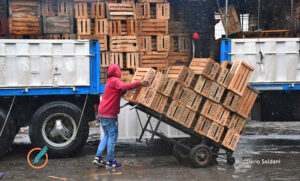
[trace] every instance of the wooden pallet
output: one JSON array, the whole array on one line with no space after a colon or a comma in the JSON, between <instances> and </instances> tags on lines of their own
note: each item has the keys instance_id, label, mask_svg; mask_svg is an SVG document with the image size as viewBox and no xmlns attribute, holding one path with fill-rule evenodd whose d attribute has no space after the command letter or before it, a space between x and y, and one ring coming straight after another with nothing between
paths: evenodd
<instances>
[{"instance_id":1,"label":"wooden pallet","mask_svg":"<svg viewBox=\"0 0 300 181\"><path fill-rule=\"evenodd\" d=\"M95 35L107 35L109 34L108 31L109 33L108 28L109 30L108 26L109 28L108 24L108 20L106 19L99 19L95 21Z\"/></svg>"},{"instance_id":2,"label":"wooden pallet","mask_svg":"<svg viewBox=\"0 0 300 181\"><path fill-rule=\"evenodd\" d=\"M113 20L120 20L135 19L136 15L135 9L135 5L132 3L107 3L107 13L108 19Z\"/></svg>"},{"instance_id":3,"label":"wooden pallet","mask_svg":"<svg viewBox=\"0 0 300 181\"><path fill-rule=\"evenodd\" d=\"M88 11L88 7L87 2L81 2L79 3L75 3L75 18L78 19L87 19L89 16Z\"/></svg>"},{"instance_id":4,"label":"wooden pallet","mask_svg":"<svg viewBox=\"0 0 300 181\"><path fill-rule=\"evenodd\" d=\"M139 53L126 53L126 65L125 67L127 68L134 69L139 67Z\"/></svg>"},{"instance_id":5,"label":"wooden pallet","mask_svg":"<svg viewBox=\"0 0 300 181\"><path fill-rule=\"evenodd\" d=\"M139 50L142 51L169 51L169 44L170 36L166 35L167 36L163 36L159 35L160 36L139 36L138 40Z\"/></svg>"},{"instance_id":6,"label":"wooden pallet","mask_svg":"<svg viewBox=\"0 0 300 181\"><path fill-rule=\"evenodd\" d=\"M191 49L191 38L187 35L185 36L171 36L170 43L170 51L181 52L190 51Z\"/></svg>"},{"instance_id":7,"label":"wooden pallet","mask_svg":"<svg viewBox=\"0 0 300 181\"><path fill-rule=\"evenodd\" d=\"M8 19L6 18L0 18L0 35L4 35L8 34Z\"/></svg>"},{"instance_id":8,"label":"wooden pallet","mask_svg":"<svg viewBox=\"0 0 300 181\"><path fill-rule=\"evenodd\" d=\"M136 52L138 51L137 40L137 36L111 36L110 39L110 51L113 52Z\"/></svg>"},{"instance_id":9,"label":"wooden pallet","mask_svg":"<svg viewBox=\"0 0 300 181\"><path fill-rule=\"evenodd\" d=\"M225 136L223 142L222 140L222 145L223 145L228 148L234 151L240 138L240 135L231 130L228 130Z\"/></svg>"},{"instance_id":10,"label":"wooden pallet","mask_svg":"<svg viewBox=\"0 0 300 181\"><path fill-rule=\"evenodd\" d=\"M201 115L200 115L194 128L194 131L204 136L206 136L213 122L213 121Z\"/></svg>"},{"instance_id":11,"label":"wooden pallet","mask_svg":"<svg viewBox=\"0 0 300 181\"><path fill-rule=\"evenodd\" d=\"M136 3L136 18L139 19L150 19L150 3Z\"/></svg>"},{"instance_id":12,"label":"wooden pallet","mask_svg":"<svg viewBox=\"0 0 300 181\"><path fill-rule=\"evenodd\" d=\"M132 82L144 80L149 82L151 84L153 79L154 79L156 72L157 71L151 68L137 68L137 69L132 79ZM143 103L146 95L150 87L138 87L135 92L132 90L128 91L125 96L125 99L129 101Z\"/></svg>"},{"instance_id":13,"label":"wooden pallet","mask_svg":"<svg viewBox=\"0 0 300 181\"><path fill-rule=\"evenodd\" d=\"M166 20L170 19L170 3L157 3L156 6L156 17L154 18L159 19L166 19Z\"/></svg>"},{"instance_id":14,"label":"wooden pallet","mask_svg":"<svg viewBox=\"0 0 300 181\"><path fill-rule=\"evenodd\" d=\"M162 89L166 86L167 82L167 78L166 75L162 74L164 73L158 72L157 72L153 81L151 85L150 86L151 89L158 90L158 91L160 90L164 90Z\"/></svg>"},{"instance_id":15,"label":"wooden pallet","mask_svg":"<svg viewBox=\"0 0 300 181\"><path fill-rule=\"evenodd\" d=\"M196 84L194 88L194 91L206 97L210 94L212 87L212 86L214 82L211 80L201 75L200 75Z\"/></svg>"},{"instance_id":16,"label":"wooden pallet","mask_svg":"<svg viewBox=\"0 0 300 181\"><path fill-rule=\"evenodd\" d=\"M100 52L101 56L100 67L109 67L110 63L110 52Z\"/></svg>"},{"instance_id":17,"label":"wooden pallet","mask_svg":"<svg viewBox=\"0 0 300 181\"><path fill-rule=\"evenodd\" d=\"M229 119L228 121L228 125L227 126L230 130L235 131L235 132L240 134L240 133L243 129L246 122L246 119L242 117L237 114L233 114Z\"/></svg>"},{"instance_id":18,"label":"wooden pallet","mask_svg":"<svg viewBox=\"0 0 300 181\"><path fill-rule=\"evenodd\" d=\"M210 127L208 131L206 136L211 139L215 141L215 142L219 142L223 132L224 132L224 127L215 122L213 122Z\"/></svg>"},{"instance_id":19,"label":"wooden pallet","mask_svg":"<svg viewBox=\"0 0 300 181\"><path fill-rule=\"evenodd\" d=\"M145 2L143 3L136 3L137 19L163 19L168 20L170 17L170 4L168 3L158 3L152 4L152 2Z\"/></svg>"},{"instance_id":20,"label":"wooden pallet","mask_svg":"<svg viewBox=\"0 0 300 181\"><path fill-rule=\"evenodd\" d=\"M46 17L44 15L43 20L43 32L44 34L48 34L67 33L71 34L74 33L73 26L74 28L73 19L72 17L64 17L60 16Z\"/></svg>"},{"instance_id":21,"label":"wooden pallet","mask_svg":"<svg viewBox=\"0 0 300 181\"><path fill-rule=\"evenodd\" d=\"M138 21L136 20L112 20L110 21L109 22L109 35L114 36L122 36L120 35L127 36L133 36L138 35Z\"/></svg>"},{"instance_id":22,"label":"wooden pallet","mask_svg":"<svg viewBox=\"0 0 300 181\"><path fill-rule=\"evenodd\" d=\"M141 58L140 59L141 62L140 63L142 67L167 67L167 59L168 53L166 52L141 52L140 55Z\"/></svg>"},{"instance_id":23,"label":"wooden pallet","mask_svg":"<svg viewBox=\"0 0 300 181\"><path fill-rule=\"evenodd\" d=\"M164 35L168 34L168 21L166 20L154 19L151 19L147 20L140 20L139 29L139 34L142 35Z\"/></svg>"},{"instance_id":24,"label":"wooden pallet","mask_svg":"<svg viewBox=\"0 0 300 181\"><path fill-rule=\"evenodd\" d=\"M91 35L91 19L77 19L77 34L80 35Z\"/></svg>"},{"instance_id":25,"label":"wooden pallet","mask_svg":"<svg viewBox=\"0 0 300 181\"><path fill-rule=\"evenodd\" d=\"M47 16L67 16L72 17L73 15L73 5L74 7L72 0L43 0L41 4L42 4L42 14L44 17Z\"/></svg>"},{"instance_id":26,"label":"wooden pallet","mask_svg":"<svg viewBox=\"0 0 300 181\"><path fill-rule=\"evenodd\" d=\"M157 51L169 51L170 45L170 36L166 35L164 36L157 36Z\"/></svg>"},{"instance_id":27,"label":"wooden pallet","mask_svg":"<svg viewBox=\"0 0 300 181\"><path fill-rule=\"evenodd\" d=\"M190 63L191 57L191 53L189 51L181 52L170 52L172 51L168 52L168 65L183 65L188 66Z\"/></svg>"},{"instance_id":28,"label":"wooden pallet","mask_svg":"<svg viewBox=\"0 0 300 181\"><path fill-rule=\"evenodd\" d=\"M151 36L138 36L138 45L139 51L152 51L152 40Z\"/></svg>"},{"instance_id":29,"label":"wooden pallet","mask_svg":"<svg viewBox=\"0 0 300 181\"><path fill-rule=\"evenodd\" d=\"M213 60L209 58L193 58L193 59L189 67L189 68L195 72L195 74L203 75L207 77L212 80L214 80L219 70L220 66L220 65Z\"/></svg>"},{"instance_id":30,"label":"wooden pallet","mask_svg":"<svg viewBox=\"0 0 300 181\"><path fill-rule=\"evenodd\" d=\"M101 84L105 84L107 79L108 78L107 73L108 68L106 67L100 67L100 82Z\"/></svg>"},{"instance_id":31,"label":"wooden pallet","mask_svg":"<svg viewBox=\"0 0 300 181\"><path fill-rule=\"evenodd\" d=\"M36 18L41 16L40 6L40 2L33 0L29 0L25 1L21 0L10 0L9 3L9 17L12 18Z\"/></svg>"},{"instance_id":32,"label":"wooden pallet","mask_svg":"<svg viewBox=\"0 0 300 181\"><path fill-rule=\"evenodd\" d=\"M234 112L236 111L236 107L238 102L240 98L240 96L231 91L227 91L227 94L226 92L225 97L223 102L223 106L230 110Z\"/></svg>"},{"instance_id":33,"label":"wooden pallet","mask_svg":"<svg viewBox=\"0 0 300 181\"><path fill-rule=\"evenodd\" d=\"M236 112L240 115L245 118L247 118L253 106L258 95L258 91L257 91L253 88L251 86L247 86L245 90L243 95L239 100L236 106Z\"/></svg>"},{"instance_id":34,"label":"wooden pallet","mask_svg":"<svg viewBox=\"0 0 300 181\"><path fill-rule=\"evenodd\" d=\"M120 68L124 68L124 62L123 53L114 53L110 52L110 64L116 64L120 66Z\"/></svg>"},{"instance_id":35,"label":"wooden pallet","mask_svg":"<svg viewBox=\"0 0 300 181\"><path fill-rule=\"evenodd\" d=\"M189 70L187 67L183 66L171 66L168 71L167 76L170 79L174 79L174 80L179 82L183 84L184 84L184 82L188 74Z\"/></svg>"},{"instance_id":36,"label":"wooden pallet","mask_svg":"<svg viewBox=\"0 0 300 181\"><path fill-rule=\"evenodd\" d=\"M225 89L224 87L215 82L212 83L214 84L212 84L210 93L208 94L208 98L212 100L217 103L220 103L222 97L224 93Z\"/></svg>"},{"instance_id":37,"label":"wooden pallet","mask_svg":"<svg viewBox=\"0 0 300 181\"><path fill-rule=\"evenodd\" d=\"M9 18L9 32L10 34L21 35L26 35L41 34L41 29L40 18Z\"/></svg>"},{"instance_id":38,"label":"wooden pallet","mask_svg":"<svg viewBox=\"0 0 300 181\"><path fill-rule=\"evenodd\" d=\"M104 19L106 16L106 10L105 6L106 7L104 2L99 2L99 4L95 2L94 1L91 5L91 18L93 18Z\"/></svg>"},{"instance_id":39,"label":"wooden pallet","mask_svg":"<svg viewBox=\"0 0 300 181\"><path fill-rule=\"evenodd\" d=\"M203 104L204 100L202 96L193 92L191 92L188 100L186 104L186 107L196 112L199 112L200 111L202 107L201 105Z\"/></svg>"},{"instance_id":40,"label":"wooden pallet","mask_svg":"<svg viewBox=\"0 0 300 181\"><path fill-rule=\"evenodd\" d=\"M242 61L235 61L230 71L231 72L233 73L233 77L228 86L228 89L231 90L237 94L241 96L243 95L244 91L245 91L249 81L252 73L254 70L254 68Z\"/></svg>"}]
</instances>

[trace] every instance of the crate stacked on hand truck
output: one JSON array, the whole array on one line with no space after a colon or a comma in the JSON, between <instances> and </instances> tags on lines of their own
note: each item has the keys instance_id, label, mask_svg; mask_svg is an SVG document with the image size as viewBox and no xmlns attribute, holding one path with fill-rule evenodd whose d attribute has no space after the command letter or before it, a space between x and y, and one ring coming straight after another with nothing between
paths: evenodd
<instances>
[{"instance_id":1,"label":"crate stacked on hand truck","mask_svg":"<svg viewBox=\"0 0 300 181\"><path fill-rule=\"evenodd\" d=\"M159 72L151 68L143 68L137 69L132 81L143 80L147 80L152 84L148 87L142 87L127 93L125 98L139 110L148 114L148 119L142 130L143 130L139 140L141 140L145 131L152 133L152 137L157 136L174 143L174 153L177 158L182 159L190 158L193 164L198 167L203 167L209 164L212 159L225 155L228 164L233 164L234 160L232 154L236 147L240 137L240 134L244 126L249 113L256 99L258 93L247 84L254 69L250 66L241 61L237 61L233 64L227 60L221 65L208 58L194 58L189 67L181 66L171 66L166 75ZM178 141L168 138L157 131L161 121L166 123L190 135L192 138ZM147 129L152 116L159 120L155 128L151 125L151 130ZM220 148L224 149L226 153L220 153Z\"/></svg>"}]
</instances>

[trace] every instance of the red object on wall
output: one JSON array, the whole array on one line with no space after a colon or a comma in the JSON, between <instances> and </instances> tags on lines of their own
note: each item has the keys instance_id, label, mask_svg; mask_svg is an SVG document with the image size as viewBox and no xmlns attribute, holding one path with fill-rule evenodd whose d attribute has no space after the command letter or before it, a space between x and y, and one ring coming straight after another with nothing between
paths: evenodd
<instances>
[{"instance_id":1,"label":"red object on wall","mask_svg":"<svg viewBox=\"0 0 300 181\"><path fill-rule=\"evenodd\" d=\"M8 23L7 18L0 18L0 35L6 35L8 32Z\"/></svg>"}]
</instances>

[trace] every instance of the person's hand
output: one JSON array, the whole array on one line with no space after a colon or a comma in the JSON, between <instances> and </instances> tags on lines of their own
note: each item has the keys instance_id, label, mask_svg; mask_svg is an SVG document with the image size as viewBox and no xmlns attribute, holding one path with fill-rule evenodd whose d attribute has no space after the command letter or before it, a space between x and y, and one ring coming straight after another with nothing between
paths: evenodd
<instances>
[{"instance_id":1,"label":"person's hand","mask_svg":"<svg viewBox=\"0 0 300 181\"><path fill-rule=\"evenodd\" d=\"M149 82L147 81L141 81L141 86L145 86L145 87L149 86Z\"/></svg>"}]
</instances>

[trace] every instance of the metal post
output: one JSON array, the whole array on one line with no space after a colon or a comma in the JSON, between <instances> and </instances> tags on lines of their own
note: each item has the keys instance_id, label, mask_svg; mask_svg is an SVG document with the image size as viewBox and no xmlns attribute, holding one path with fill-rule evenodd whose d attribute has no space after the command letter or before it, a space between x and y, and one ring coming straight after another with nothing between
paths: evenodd
<instances>
[{"instance_id":1,"label":"metal post","mask_svg":"<svg viewBox=\"0 0 300 181\"><path fill-rule=\"evenodd\" d=\"M226 0L225 11L225 30L226 38L228 38L228 0Z\"/></svg>"}]
</instances>

